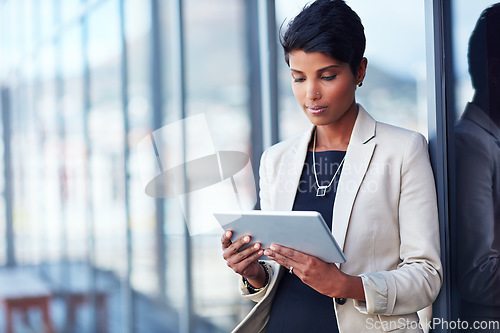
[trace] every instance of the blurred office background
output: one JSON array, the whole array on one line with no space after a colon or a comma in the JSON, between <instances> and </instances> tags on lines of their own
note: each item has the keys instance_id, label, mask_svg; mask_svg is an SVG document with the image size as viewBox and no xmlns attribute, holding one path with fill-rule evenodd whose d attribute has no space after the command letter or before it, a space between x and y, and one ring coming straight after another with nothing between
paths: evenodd
<instances>
[{"instance_id":1,"label":"blurred office background","mask_svg":"<svg viewBox=\"0 0 500 333\"><path fill-rule=\"evenodd\" d=\"M252 306L238 296L237 277L221 259L220 233L191 235L186 227L184 215L178 198L155 199L146 195L141 180L137 149L140 140L167 124L194 115L205 114L214 145L219 150L243 151L250 156L254 173L258 170L260 153L269 145L298 133L308 127L308 122L293 97L290 87L290 76L277 39L280 25L296 15L307 2L300 0L0 0L0 81L2 113L0 155L0 274L14 269L40 280L50 291L50 318L56 332L96 332L103 328L109 332L229 332ZM378 120L427 133L425 10L423 1L371 0L347 0L363 20L367 37L368 74L363 87L358 89L358 100ZM41 312L34 308L26 313L15 311L12 318L16 332L39 332L44 324ZM468 24L459 26L460 35L469 33L478 15L488 1L479 1L474 3L477 16L455 15ZM185 143L181 137L171 137L172 154L181 152ZM467 12L470 3L460 0L458 9ZM9 320L3 311L0 315L0 328Z\"/></svg>"}]
</instances>

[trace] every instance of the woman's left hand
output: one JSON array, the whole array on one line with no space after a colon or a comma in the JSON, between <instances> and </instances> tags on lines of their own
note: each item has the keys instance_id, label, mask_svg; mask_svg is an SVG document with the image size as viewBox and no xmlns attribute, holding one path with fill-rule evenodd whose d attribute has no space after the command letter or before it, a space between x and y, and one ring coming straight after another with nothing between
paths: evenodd
<instances>
[{"instance_id":1,"label":"woman's left hand","mask_svg":"<svg viewBox=\"0 0 500 333\"><path fill-rule=\"evenodd\" d=\"M302 281L320 293L330 297L347 298L351 298L361 300L365 299L361 278L357 276L352 276L344 273L333 263L327 263L315 257L303 253L290 248L275 244L272 244L269 249L266 249L264 253L268 257L289 270L293 267L292 273L299 277Z\"/></svg>"}]
</instances>

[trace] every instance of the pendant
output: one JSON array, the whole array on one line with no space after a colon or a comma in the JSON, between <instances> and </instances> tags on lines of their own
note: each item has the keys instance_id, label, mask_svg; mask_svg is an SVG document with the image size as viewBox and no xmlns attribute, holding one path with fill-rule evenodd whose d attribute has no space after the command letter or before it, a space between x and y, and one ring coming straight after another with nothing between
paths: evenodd
<instances>
[{"instance_id":1,"label":"pendant","mask_svg":"<svg viewBox=\"0 0 500 333\"><path fill-rule=\"evenodd\" d=\"M324 197L326 194L326 192L329 186L319 186L317 190L316 196L319 197Z\"/></svg>"}]
</instances>

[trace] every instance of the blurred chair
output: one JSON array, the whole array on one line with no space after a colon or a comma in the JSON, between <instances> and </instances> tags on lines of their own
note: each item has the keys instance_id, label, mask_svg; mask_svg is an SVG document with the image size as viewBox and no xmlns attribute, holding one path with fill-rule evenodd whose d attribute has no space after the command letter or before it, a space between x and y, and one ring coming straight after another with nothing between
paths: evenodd
<instances>
[{"instance_id":1,"label":"blurred chair","mask_svg":"<svg viewBox=\"0 0 500 333\"><path fill-rule=\"evenodd\" d=\"M67 324L69 328L73 327L76 322L76 316L78 308L84 304L88 304L92 302L93 295L87 290L66 290L67 310ZM108 318L107 311L107 292L98 289L95 293L97 312L97 328L99 333L106 333L107 331Z\"/></svg>"},{"instance_id":2,"label":"blurred chair","mask_svg":"<svg viewBox=\"0 0 500 333\"><path fill-rule=\"evenodd\" d=\"M38 308L42 313L44 328L43 332L50 333L55 333L51 319L49 305L52 295L48 286L39 278L34 274L20 268L2 268L0 271L0 300L4 307L5 311L6 325L5 329L7 333L13 333L13 312L19 310L23 312L26 317L27 311L32 308Z\"/></svg>"},{"instance_id":3,"label":"blurred chair","mask_svg":"<svg viewBox=\"0 0 500 333\"><path fill-rule=\"evenodd\" d=\"M110 287L103 278L106 274L92 267L85 263L73 262L69 262L64 264L45 264L42 269L44 278L50 287L55 297L63 300L66 306L66 321L64 324L64 332L73 332L78 322L78 313L85 305L90 306L94 303L96 307L97 333L106 333L108 330L108 299Z\"/></svg>"}]
</instances>

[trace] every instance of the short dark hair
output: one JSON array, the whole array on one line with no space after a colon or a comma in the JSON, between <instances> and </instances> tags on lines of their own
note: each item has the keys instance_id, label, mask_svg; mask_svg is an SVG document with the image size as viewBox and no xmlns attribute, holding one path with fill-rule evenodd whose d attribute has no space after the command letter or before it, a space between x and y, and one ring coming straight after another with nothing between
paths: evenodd
<instances>
[{"instance_id":1,"label":"short dark hair","mask_svg":"<svg viewBox=\"0 0 500 333\"><path fill-rule=\"evenodd\" d=\"M498 77L498 73L489 73L488 64L494 60L500 61L500 39L499 35L500 29L500 3L497 3L484 10L481 14L469 39L468 52L468 59L469 71L471 78L472 84L475 89L482 90L487 89L489 81L489 76L493 75Z\"/></svg>"},{"instance_id":2,"label":"short dark hair","mask_svg":"<svg viewBox=\"0 0 500 333\"><path fill-rule=\"evenodd\" d=\"M284 51L285 61L289 66L289 54L294 51L299 50L306 52L321 52L337 60L348 63L353 74L357 75L357 70L362 60L366 45L366 40L364 32L364 28L358 15L342 0L318 0L305 6L303 10L289 23L284 34L280 34L280 41Z\"/></svg>"}]
</instances>

